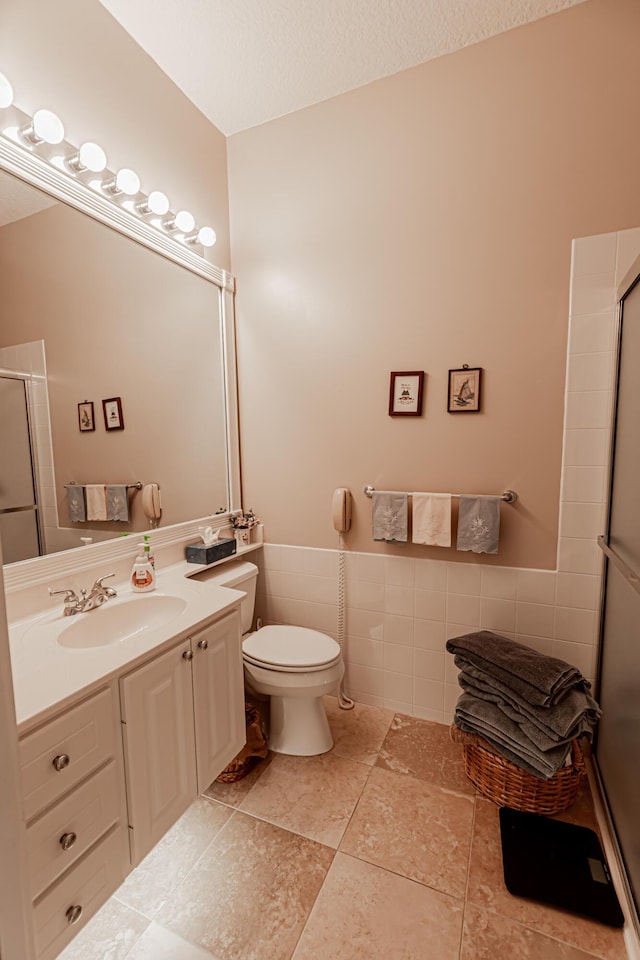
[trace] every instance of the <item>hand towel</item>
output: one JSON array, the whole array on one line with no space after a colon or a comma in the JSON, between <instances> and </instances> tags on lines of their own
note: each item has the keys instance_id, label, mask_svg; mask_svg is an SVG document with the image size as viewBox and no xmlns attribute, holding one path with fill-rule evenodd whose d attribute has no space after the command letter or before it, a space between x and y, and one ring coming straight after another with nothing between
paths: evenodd
<instances>
[{"instance_id":1,"label":"hand towel","mask_svg":"<svg viewBox=\"0 0 640 960\"><path fill-rule=\"evenodd\" d=\"M451 494L412 493L413 504L412 517L412 542L443 547L451 547Z\"/></svg>"},{"instance_id":2,"label":"hand towel","mask_svg":"<svg viewBox=\"0 0 640 960\"><path fill-rule=\"evenodd\" d=\"M458 520L457 539L457 549L461 551L470 551L477 553L498 554L500 510L500 497L492 496L461 496Z\"/></svg>"},{"instance_id":3,"label":"hand towel","mask_svg":"<svg viewBox=\"0 0 640 960\"><path fill-rule=\"evenodd\" d=\"M115 485L111 484L106 486L107 508L107 519L114 521L128 522L129 518L127 487L126 485Z\"/></svg>"},{"instance_id":4,"label":"hand towel","mask_svg":"<svg viewBox=\"0 0 640 960\"><path fill-rule=\"evenodd\" d=\"M590 685L577 668L560 659L544 655L533 649L492 632L483 630L452 638L446 642L447 652L454 654L456 665L463 669L469 662L507 687L530 704L546 707L556 704L573 687L587 689Z\"/></svg>"},{"instance_id":5,"label":"hand towel","mask_svg":"<svg viewBox=\"0 0 640 960\"><path fill-rule=\"evenodd\" d=\"M85 521L86 517L85 496L85 491L84 486L77 484L70 484L66 489L69 517L72 522L80 522Z\"/></svg>"},{"instance_id":6,"label":"hand towel","mask_svg":"<svg viewBox=\"0 0 640 960\"><path fill-rule=\"evenodd\" d=\"M394 494L373 492L373 501L372 516L373 540L384 540L388 542L406 542L408 526L408 495L403 493Z\"/></svg>"},{"instance_id":7,"label":"hand towel","mask_svg":"<svg viewBox=\"0 0 640 960\"><path fill-rule=\"evenodd\" d=\"M85 485L86 507L86 519L96 521L107 521L107 511L106 490L104 485L95 484Z\"/></svg>"}]
</instances>

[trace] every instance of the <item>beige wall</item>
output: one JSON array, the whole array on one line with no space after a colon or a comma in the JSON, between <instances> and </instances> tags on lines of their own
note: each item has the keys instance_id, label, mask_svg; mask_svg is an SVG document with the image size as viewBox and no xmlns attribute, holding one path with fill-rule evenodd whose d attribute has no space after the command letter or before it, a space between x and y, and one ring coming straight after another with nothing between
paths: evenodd
<instances>
[{"instance_id":1,"label":"beige wall","mask_svg":"<svg viewBox=\"0 0 640 960\"><path fill-rule=\"evenodd\" d=\"M0 283L3 293L0 332L0 346L42 339L45 345L58 511L62 526L73 526L79 537L85 524L69 524L64 485L68 483L107 483L158 482L162 496L162 526L213 513L227 502L224 405L219 325L219 288L69 207L60 204L0 229ZM131 525L100 523L102 531L145 530L149 524L143 513L140 495L130 495ZM102 399L121 397L125 430L105 431ZM94 403L95 432L79 432L77 404L86 400Z\"/></svg>"},{"instance_id":2,"label":"beige wall","mask_svg":"<svg viewBox=\"0 0 640 960\"><path fill-rule=\"evenodd\" d=\"M78 145L85 140L97 140L106 151L111 169L129 165L139 173L144 193L159 188L169 196L174 211L184 207L192 212L199 224L209 223L217 232L218 241L207 257L222 268L229 269L229 249L226 150L226 138L203 116L96 0L2 0L0 15L0 65L14 86L17 107L30 114L43 105L57 112L63 120L69 142Z\"/></svg>"},{"instance_id":3,"label":"beige wall","mask_svg":"<svg viewBox=\"0 0 640 960\"><path fill-rule=\"evenodd\" d=\"M352 549L456 560L479 559L443 549L374 545L370 532L371 503L361 492L365 484L394 489L497 493L510 486L521 495L516 507L503 507L501 550L493 563L553 569L556 558L571 238L635 226L640 220L637 172L640 159L640 134L630 122L635 108L640 7L634 0L591 0L570 10L236 136L228 142L234 273L239 277L237 301L244 498L263 517L269 542L334 547L329 498L335 485L349 485L355 493L355 519L347 544ZM423 418L393 419L387 415L389 372L402 369L427 371ZM485 369L481 414L446 414L447 370L465 363Z\"/></svg>"}]
</instances>

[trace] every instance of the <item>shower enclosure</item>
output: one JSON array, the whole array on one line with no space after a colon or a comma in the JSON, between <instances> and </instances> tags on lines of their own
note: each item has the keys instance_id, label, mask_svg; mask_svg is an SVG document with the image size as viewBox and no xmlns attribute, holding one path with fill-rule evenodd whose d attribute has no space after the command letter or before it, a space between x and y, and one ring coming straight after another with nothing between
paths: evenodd
<instances>
[{"instance_id":1,"label":"shower enclosure","mask_svg":"<svg viewBox=\"0 0 640 960\"><path fill-rule=\"evenodd\" d=\"M40 555L40 540L28 403L25 379L0 375L0 535L4 562L14 562Z\"/></svg>"}]
</instances>

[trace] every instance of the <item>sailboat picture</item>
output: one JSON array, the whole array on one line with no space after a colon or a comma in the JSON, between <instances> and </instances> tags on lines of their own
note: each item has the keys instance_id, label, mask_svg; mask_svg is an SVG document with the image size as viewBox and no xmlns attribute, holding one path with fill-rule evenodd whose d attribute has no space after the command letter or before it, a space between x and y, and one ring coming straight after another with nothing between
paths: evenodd
<instances>
[{"instance_id":1,"label":"sailboat picture","mask_svg":"<svg viewBox=\"0 0 640 960\"><path fill-rule=\"evenodd\" d=\"M470 368L464 364L462 368L449 370L448 412L478 412L480 408L480 381L482 368Z\"/></svg>"}]
</instances>

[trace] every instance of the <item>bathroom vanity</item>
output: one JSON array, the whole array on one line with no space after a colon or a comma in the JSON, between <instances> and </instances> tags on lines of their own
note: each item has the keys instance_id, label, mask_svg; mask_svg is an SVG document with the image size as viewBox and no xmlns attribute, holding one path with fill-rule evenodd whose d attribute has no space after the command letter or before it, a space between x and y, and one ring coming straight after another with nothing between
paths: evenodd
<instances>
[{"instance_id":1,"label":"bathroom vanity","mask_svg":"<svg viewBox=\"0 0 640 960\"><path fill-rule=\"evenodd\" d=\"M118 597L95 611L65 618L59 603L56 610L10 626L23 798L37 957L52 960L203 790L241 749L245 741L244 698L239 607L242 593L186 579L183 563L158 576L158 594L135 596L122 586Z\"/></svg>"}]
</instances>

